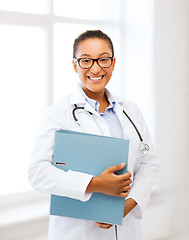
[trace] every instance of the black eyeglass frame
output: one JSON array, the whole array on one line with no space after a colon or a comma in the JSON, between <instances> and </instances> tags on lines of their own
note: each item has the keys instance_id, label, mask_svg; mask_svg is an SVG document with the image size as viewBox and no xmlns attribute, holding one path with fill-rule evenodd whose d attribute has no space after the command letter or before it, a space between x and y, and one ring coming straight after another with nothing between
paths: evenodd
<instances>
[{"instance_id":1,"label":"black eyeglass frame","mask_svg":"<svg viewBox=\"0 0 189 240\"><path fill-rule=\"evenodd\" d=\"M84 69L88 69L92 67L94 64L94 62L98 62L96 63L102 68L109 68L111 65L112 67L112 61L113 63L114 56L110 57L101 57L96 59L88 58L77 58L79 59L75 58L73 59L77 62L78 62L80 68ZM99 59L103 59L104 58L109 58L111 61L110 65L107 67L104 67L100 66L99 62L98 61ZM82 59L89 59L93 61L90 67L84 68L85 67L81 67L80 62Z\"/></svg>"}]
</instances>

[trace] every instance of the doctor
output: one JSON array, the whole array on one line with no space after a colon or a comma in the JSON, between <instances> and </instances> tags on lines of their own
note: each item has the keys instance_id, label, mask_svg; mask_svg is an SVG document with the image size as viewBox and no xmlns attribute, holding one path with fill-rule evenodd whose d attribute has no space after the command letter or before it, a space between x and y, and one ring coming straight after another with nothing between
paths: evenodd
<instances>
[{"instance_id":1,"label":"doctor","mask_svg":"<svg viewBox=\"0 0 189 240\"><path fill-rule=\"evenodd\" d=\"M50 216L49 231L49 240L115 240L115 229L117 233L117 239L122 240L138 240L142 239L140 220L147 204L156 178L158 165L154 154L154 150L149 132L142 116L135 104L118 98L112 95L106 88L106 86L110 80L115 66L115 61L113 45L111 39L105 34L98 30L83 32L74 42L73 55L73 66L75 71L78 75L81 83L77 87L74 92L64 98L59 102L49 108L37 134L32 155L29 171L29 180L32 186L39 191L50 194L65 196L83 201L89 200L93 192L100 192L114 196L120 196L125 198L125 207L123 225L116 228L110 224L100 223L57 216ZM124 138L129 139L130 143L128 166L128 172L120 176L115 175L114 172L125 167L124 164L119 165L109 168L96 177L87 174L71 171L65 172L52 166L53 147L55 130L65 129L113 137ZM131 121L132 121L139 131L143 141L148 144L145 151L141 151L141 140L138 135L136 130ZM129 118L124 113L125 111Z\"/></svg>"}]
</instances>

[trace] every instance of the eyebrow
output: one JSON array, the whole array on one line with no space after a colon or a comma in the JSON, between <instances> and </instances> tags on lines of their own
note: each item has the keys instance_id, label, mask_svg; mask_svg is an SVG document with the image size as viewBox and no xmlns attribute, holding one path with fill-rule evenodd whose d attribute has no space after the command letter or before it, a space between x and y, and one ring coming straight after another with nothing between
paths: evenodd
<instances>
[{"instance_id":1,"label":"eyebrow","mask_svg":"<svg viewBox=\"0 0 189 240\"><path fill-rule=\"evenodd\" d=\"M111 55L107 52L104 52L99 55L101 56L105 54Z\"/></svg>"},{"instance_id":2,"label":"eyebrow","mask_svg":"<svg viewBox=\"0 0 189 240\"><path fill-rule=\"evenodd\" d=\"M83 54L79 57L85 57L83 56L90 57L90 54ZM99 55L100 56L101 56L105 54L111 55L107 52L104 52Z\"/></svg>"},{"instance_id":3,"label":"eyebrow","mask_svg":"<svg viewBox=\"0 0 189 240\"><path fill-rule=\"evenodd\" d=\"M90 57L90 55L88 54L83 54L79 57L87 56L85 57Z\"/></svg>"}]
</instances>

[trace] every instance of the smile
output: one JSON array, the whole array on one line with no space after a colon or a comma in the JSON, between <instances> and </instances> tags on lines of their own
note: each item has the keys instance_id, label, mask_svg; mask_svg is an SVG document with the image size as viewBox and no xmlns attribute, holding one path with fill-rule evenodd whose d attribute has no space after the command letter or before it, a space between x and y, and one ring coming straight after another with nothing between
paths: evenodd
<instances>
[{"instance_id":1,"label":"smile","mask_svg":"<svg viewBox=\"0 0 189 240\"><path fill-rule=\"evenodd\" d=\"M99 81L105 76L103 75L99 77L93 77L87 76L90 80L95 81Z\"/></svg>"}]
</instances>

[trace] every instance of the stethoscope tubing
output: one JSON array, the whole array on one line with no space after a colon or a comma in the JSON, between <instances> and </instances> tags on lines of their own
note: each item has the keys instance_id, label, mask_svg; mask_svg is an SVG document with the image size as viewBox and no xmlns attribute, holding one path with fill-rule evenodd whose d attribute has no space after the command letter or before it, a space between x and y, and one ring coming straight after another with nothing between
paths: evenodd
<instances>
[{"instance_id":1,"label":"stethoscope tubing","mask_svg":"<svg viewBox=\"0 0 189 240\"><path fill-rule=\"evenodd\" d=\"M129 116L125 111L124 109L123 112L129 120L135 129L138 135L141 142L143 142L143 139L138 129L132 120Z\"/></svg>"},{"instance_id":2,"label":"stethoscope tubing","mask_svg":"<svg viewBox=\"0 0 189 240\"><path fill-rule=\"evenodd\" d=\"M149 148L148 144L144 144L143 139L138 129L133 121L130 117L125 111L123 108L123 112L125 116L126 116L133 126L136 131L141 143L141 144L140 148L142 152L147 151L149 151ZM77 106L77 104L74 104L74 107L72 111L72 114L75 121L78 122L78 118L76 116L75 111L81 109L81 110L85 110L86 109L82 106ZM91 115L92 115L94 114L89 111L86 111Z\"/></svg>"},{"instance_id":3,"label":"stethoscope tubing","mask_svg":"<svg viewBox=\"0 0 189 240\"><path fill-rule=\"evenodd\" d=\"M76 107L73 108L72 113L73 117L76 122L78 122L78 118L76 116L75 111L80 109L84 110L84 107L80 106L80 107L75 104L73 105ZM90 111L86 111L91 115L93 115Z\"/></svg>"}]
</instances>

